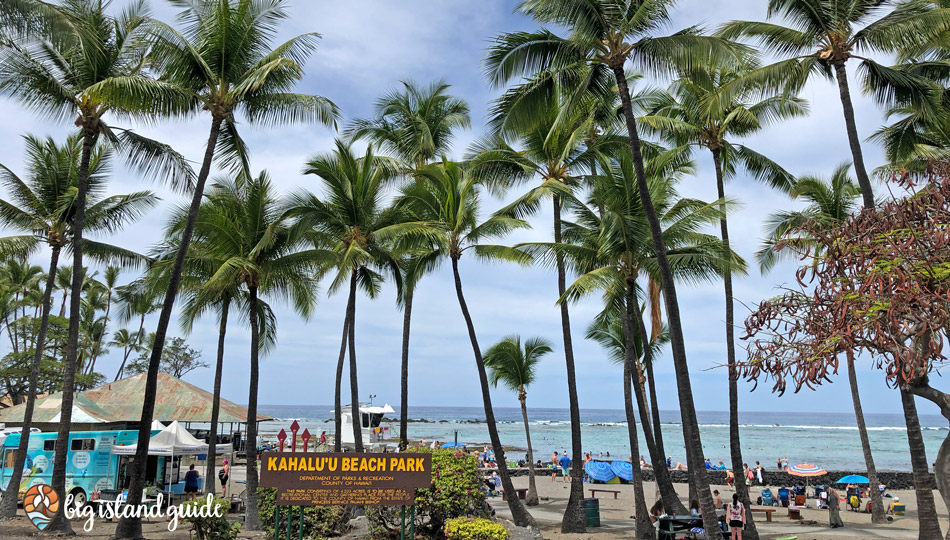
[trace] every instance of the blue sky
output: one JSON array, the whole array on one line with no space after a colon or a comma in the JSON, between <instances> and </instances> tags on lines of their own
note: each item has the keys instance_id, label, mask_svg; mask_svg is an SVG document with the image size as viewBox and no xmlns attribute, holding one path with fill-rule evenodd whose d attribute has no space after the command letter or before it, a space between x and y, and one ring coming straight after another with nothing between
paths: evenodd
<instances>
[{"instance_id":1,"label":"blue sky","mask_svg":"<svg viewBox=\"0 0 950 540\"><path fill-rule=\"evenodd\" d=\"M308 64L299 91L327 96L341 107L347 119L368 116L377 97L408 79L423 82L443 79L452 85L451 91L471 104L473 129L458 134L453 155L459 158L470 142L482 134L487 106L499 92L488 85L481 69L485 46L499 33L537 27L529 18L513 13L516 2L505 0L466 1L290 0L292 16L283 27L281 37L313 31L322 33L321 46ZM547 337L557 345L541 367L537 383L529 390L529 404L541 407L567 407L567 397L554 274L546 269L484 264L463 258L462 280L483 349L509 333ZM410 405L478 406L481 402L472 354L452 286L451 273L447 267L421 282L413 312L411 355ZM304 322L286 308L279 309L279 346L261 362L260 403L315 405L330 404L345 301L343 295L327 296L324 288L314 317ZM746 142L796 174L813 173L828 176L835 166L850 159L837 89L831 82L817 81L802 92L813 108L810 116L774 127ZM680 285L679 296L696 407L702 411L728 409L724 336L723 293L719 282L696 286ZM393 291L389 288L377 299L358 298L357 349L361 397L376 393L378 402L398 403L402 314L395 307ZM267 169L282 192L300 187L317 188L317 179L300 175L301 164L311 155L329 150L335 132L315 126L263 129L243 125L255 170ZM599 299L591 298L571 307L580 403L585 408L623 408L620 368L610 364L597 345L582 339L587 323L599 309ZM737 178L727 185L727 193L743 203L729 219L733 246L750 263L762 237L762 222L771 211L796 207L796 203L746 178ZM740 381L740 407L747 411L849 412L852 406L844 372L831 385L779 398L765 384L750 394L751 384ZM64 137L66 127L41 120L4 98L0 102L0 163L22 172L23 132ZM728 19L764 19L765 0L683 0L677 4L670 32L696 23L712 27ZM237 402L246 402L249 340L246 324L233 317L227 345L223 396ZM138 126L139 131L167 142L197 162L202 155L209 125L206 115L153 126ZM735 281L737 323L760 300L775 294L775 287L794 282L794 265L783 265L764 278L755 268ZM157 240L168 208L184 199L159 185L149 185L165 199L160 208L111 240L141 251ZM899 396L885 386L883 375L868 365L859 369L866 412L900 412ZM716 197L709 157L700 153L698 174L680 184L681 194L711 200ZM667 350L657 366L659 396L663 409L677 409L675 379ZM860 136L867 137L883 123L882 111L855 91L854 99ZM217 332L214 319L200 321L187 340L213 363ZM532 219L533 229L510 236L509 241L547 240L551 237L550 211ZM142 180L120 168L112 182L111 193L124 193L146 187ZM881 149L867 142L864 147L869 170L882 164ZM187 375L189 381L210 389L213 373L210 368ZM111 377L121 360L116 352L98 361L103 373ZM517 406L515 395L499 388L493 395L498 406ZM175 13L168 5L152 1L155 16L171 22ZM921 401L921 413L936 412ZM488 208L500 206L502 201L490 201Z\"/></svg>"}]
</instances>

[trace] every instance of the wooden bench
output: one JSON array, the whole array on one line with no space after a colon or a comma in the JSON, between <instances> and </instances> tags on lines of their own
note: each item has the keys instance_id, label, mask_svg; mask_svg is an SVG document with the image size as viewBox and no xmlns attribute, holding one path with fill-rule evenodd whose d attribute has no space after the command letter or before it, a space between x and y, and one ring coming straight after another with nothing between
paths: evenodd
<instances>
[{"instance_id":1,"label":"wooden bench","mask_svg":"<svg viewBox=\"0 0 950 540\"><path fill-rule=\"evenodd\" d=\"M772 514L777 510L774 508L754 508L754 507L750 509L753 513L757 512L766 514L766 522L772 522Z\"/></svg>"},{"instance_id":2,"label":"wooden bench","mask_svg":"<svg viewBox=\"0 0 950 540\"><path fill-rule=\"evenodd\" d=\"M521 488L519 489L517 488L513 490L517 493L519 499L523 500L526 499L526 495L528 490L527 488ZM507 501L507 495L503 489L502 494L503 501Z\"/></svg>"},{"instance_id":3,"label":"wooden bench","mask_svg":"<svg viewBox=\"0 0 950 540\"><path fill-rule=\"evenodd\" d=\"M617 499L620 492L619 490L601 489L596 489L592 488L590 489L591 497L594 498L596 493L601 492L607 493L611 493L614 495L614 499Z\"/></svg>"}]
</instances>

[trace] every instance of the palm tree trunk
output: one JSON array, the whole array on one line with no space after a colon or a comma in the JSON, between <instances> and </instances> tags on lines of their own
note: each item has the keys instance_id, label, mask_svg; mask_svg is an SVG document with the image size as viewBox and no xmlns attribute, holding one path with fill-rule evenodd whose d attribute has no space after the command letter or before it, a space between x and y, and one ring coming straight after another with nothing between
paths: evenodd
<instances>
[{"instance_id":1,"label":"palm tree trunk","mask_svg":"<svg viewBox=\"0 0 950 540\"><path fill-rule=\"evenodd\" d=\"M257 410L259 375L259 323L257 286L248 285L251 337L248 411L246 435L247 449L246 469L247 507L244 527L251 531L261 530L259 518L258 497L257 491L258 485L256 452L257 454Z\"/></svg>"},{"instance_id":2,"label":"palm tree trunk","mask_svg":"<svg viewBox=\"0 0 950 540\"><path fill-rule=\"evenodd\" d=\"M215 482L216 448L218 434L217 426L220 410L221 388L225 347L225 342L230 302L230 298L223 298L221 304L219 332L213 389L213 395L207 464L205 479L205 493L214 494L216 490Z\"/></svg>"},{"instance_id":3,"label":"palm tree trunk","mask_svg":"<svg viewBox=\"0 0 950 540\"><path fill-rule=\"evenodd\" d=\"M529 485L525 504L528 506L535 506L539 504L539 499L537 491L535 470L534 463L534 457L530 434L529 423L526 405L526 393L523 385L519 391L519 398L525 431L527 446Z\"/></svg>"},{"instance_id":4,"label":"palm tree trunk","mask_svg":"<svg viewBox=\"0 0 950 540\"><path fill-rule=\"evenodd\" d=\"M652 363L646 364L647 382L649 390L651 405L651 413L654 429L654 433L657 450L661 457L666 456L665 450L663 445L662 430L662 426L659 413L658 401Z\"/></svg>"},{"instance_id":5,"label":"palm tree trunk","mask_svg":"<svg viewBox=\"0 0 950 540\"><path fill-rule=\"evenodd\" d=\"M362 421L359 410L358 383L355 344L355 321L356 301L357 271L354 269L351 276L350 287L350 296L348 306L348 314L349 326L348 330L349 350L349 365L351 400L351 409L355 451L360 452L364 451L362 436Z\"/></svg>"},{"instance_id":6,"label":"palm tree trunk","mask_svg":"<svg viewBox=\"0 0 950 540\"><path fill-rule=\"evenodd\" d=\"M735 488L740 500L745 507L746 523L743 529L743 537L752 540L758 540L758 533L754 522L746 475L740 478L740 471L744 471L744 464L741 453L740 435L738 415L738 375L737 371L734 338L734 309L731 267L731 250L724 201L721 205L722 216L720 220L723 259L728 262L724 269L723 280L725 299L725 321L728 375L730 449L732 469L736 477ZM725 201L724 184L720 148L712 148L716 178L718 198ZM704 463L696 462L695 467L704 467Z\"/></svg>"},{"instance_id":7,"label":"palm tree trunk","mask_svg":"<svg viewBox=\"0 0 950 540\"><path fill-rule=\"evenodd\" d=\"M407 287L404 305L403 322L401 380L400 423L400 449L405 450L408 446L408 437L407 433L408 423L408 395L409 347L411 316L414 288L412 285L406 284Z\"/></svg>"},{"instance_id":8,"label":"palm tree trunk","mask_svg":"<svg viewBox=\"0 0 950 540\"><path fill-rule=\"evenodd\" d=\"M704 463L703 450L689 376L689 372L675 286L663 239L661 226L650 195L645 173L642 154L623 64L612 66L623 108L643 211L648 221L659 270L661 284L668 320L684 437L684 442L688 461L698 465ZM690 470L690 475L694 480L697 490L705 530L718 530L718 522L705 468L694 465Z\"/></svg>"},{"instance_id":9,"label":"palm tree trunk","mask_svg":"<svg viewBox=\"0 0 950 540\"><path fill-rule=\"evenodd\" d=\"M850 147L854 163L853 163L862 195L865 208L874 208L874 198L873 191L868 174L865 167L861 145L857 131L854 110L850 94L846 68L844 62L834 63L835 73L842 105Z\"/></svg>"},{"instance_id":10,"label":"palm tree trunk","mask_svg":"<svg viewBox=\"0 0 950 540\"><path fill-rule=\"evenodd\" d=\"M347 340L349 333L349 299L345 310L343 331L342 335L340 352L337 366L335 384L335 394L334 399L335 410L334 452L342 452L342 405L341 401L342 389L342 380L344 364L346 356L346 350Z\"/></svg>"},{"instance_id":11,"label":"palm tree trunk","mask_svg":"<svg viewBox=\"0 0 950 540\"><path fill-rule=\"evenodd\" d=\"M571 428L572 453L575 460L580 460L583 455L580 413L577 391L569 308L565 301L559 305L566 366ZM586 517L583 492L583 468L576 466L571 468L571 483L568 503L563 516L561 526L561 533L586 533ZM553 195L554 213L554 239L557 244L562 242L561 204L559 195ZM559 298L563 297L566 289L566 272L562 257L558 254L556 260Z\"/></svg>"},{"instance_id":12,"label":"palm tree trunk","mask_svg":"<svg viewBox=\"0 0 950 540\"><path fill-rule=\"evenodd\" d=\"M651 408L656 445L657 449L661 456L666 456L662 435L662 425L660 417L653 367L653 362L649 362L646 366L648 383L650 388ZM660 337L662 330L662 320L660 310L661 294L659 284L651 278L648 282L648 295L650 303L651 328L650 335L650 342L651 344Z\"/></svg>"},{"instance_id":13,"label":"palm tree trunk","mask_svg":"<svg viewBox=\"0 0 950 540\"><path fill-rule=\"evenodd\" d=\"M634 510L636 522L636 537L642 539L653 539L655 530L652 525L647 508L643 489L642 474L638 459L639 454L638 437L636 427L636 421L633 409L633 403L631 384L636 358L634 336L636 332L633 321L636 302L634 284L628 281L625 293L625 307L622 319L625 345L623 371L624 405L631 451L632 479L634 487Z\"/></svg>"},{"instance_id":14,"label":"palm tree trunk","mask_svg":"<svg viewBox=\"0 0 950 540\"><path fill-rule=\"evenodd\" d=\"M211 127L202 164L198 174L186 222L170 275L157 326L147 371L137 448L133 464L127 504L133 507L140 504L145 481L148 443L150 431L146 428L152 424L157 388L158 371L167 331L170 322L182 275L185 258L187 254L211 165L223 118L216 115L212 119ZM142 537L141 517L123 518L118 521L114 535L116 539L136 539ZM254 448L249 448L249 464L252 460ZM248 445L253 445L254 441L248 438Z\"/></svg>"},{"instance_id":15,"label":"palm tree trunk","mask_svg":"<svg viewBox=\"0 0 950 540\"><path fill-rule=\"evenodd\" d=\"M61 249L58 245L52 245L51 250L50 272L47 277L42 306L42 316L36 339L34 356L29 378L29 387L18 446L7 488L0 499L0 520L16 517L19 487L21 482L28 445L34 410L41 362L43 357L51 307L51 296L55 281L55 274Z\"/></svg>"},{"instance_id":16,"label":"palm tree trunk","mask_svg":"<svg viewBox=\"0 0 950 540\"><path fill-rule=\"evenodd\" d=\"M51 483L53 490L65 497L66 470L68 449L68 438L71 427L71 418L74 399L81 315L81 296L83 280L83 259L82 252L86 202L91 154L99 133L99 119L95 117L92 121L86 120L83 126L83 143L81 160L77 176L77 191L74 205L72 246L73 258L70 300L70 313L64 364L63 390L61 404L60 422L56 441ZM63 512L64 505L60 505L60 509L47 528L47 531L73 535L72 527Z\"/></svg>"},{"instance_id":17,"label":"palm tree trunk","mask_svg":"<svg viewBox=\"0 0 950 540\"><path fill-rule=\"evenodd\" d=\"M536 527L536 522L517 496L509 473L504 451L498 433L492 406L488 379L482 355L478 344L474 326L463 293L461 279L458 267L458 255L452 254L451 259L455 285L458 300L468 331L478 373L489 435L504 490L508 494L507 501L513 522L518 526L523 527L529 526Z\"/></svg>"},{"instance_id":18,"label":"palm tree trunk","mask_svg":"<svg viewBox=\"0 0 950 540\"><path fill-rule=\"evenodd\" d=\"M921 431L914 395L903 389L899 389L904 413L914 479L914 484L918 510L918 540L942 540L941 528L937 514L933 492L934 487L931 482L925 447Z\"/></svg>"},{"instance_id":19,"label":"palm tree trunk","mask_svg":"<svg viewBox=\"0 0 950 540\"><path fill-rule=\"evenodd\" d=\"M934 474L937 488L944 502L946 508L950 508L950 435L948 435L940 446L934 465ZM929 383L929 377L925 377L908 388L907 392L928 400L938 406L945 419L950 419L950 395L934 388ZM950 539L950 530L948 530L946 538ZM923 455L922 447L917 453ZM926 457L921 459L926 466ZM916 474L915 476L915 488L916 486Z\"/></svg>"},{"instance_id":20,"label":"palm tree trunk","mask_svg":"<svg viewBox=\"0 0 950 540\"><path fill-rule=\"evenodd\" d=\"M854 409L868 476L870 487L872 510L872 523L882 524L887 522L880 490L878 489L879 481L871 450L867 429L863 413L863 409L860 397L854 364L853 351L848 351L847 363L848 375Z\"/></svg>"},{"instance_id":21,"label":"palm tree trunk","mask_svg":"<svg viewBox=\"0 0 950 540\"><path fill-rule=\"evenodd\" d=\"M684 514L688 511L677 495L663 454L656 445L656 440L653 433L646 402L646 397L641 379L641 373L637 370L634 385L635 394L645 438L651 458L656 483L666 511L673 514ZM653 363L652 351L646 338L647 334L641 311L637 310L637 314L634 321L643 347L644 363L649 366ZM634 467L638 467L638 463L634 463Z\"/></svg>"}]
</instances>

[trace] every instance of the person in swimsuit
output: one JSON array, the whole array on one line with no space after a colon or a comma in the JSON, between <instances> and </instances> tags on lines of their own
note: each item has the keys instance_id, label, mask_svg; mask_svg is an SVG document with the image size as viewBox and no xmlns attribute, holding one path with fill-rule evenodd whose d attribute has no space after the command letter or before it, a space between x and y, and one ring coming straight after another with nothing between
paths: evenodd
<instances>
[{"instance_id":1,"label":"person in swimsuit","mask_svg":"<svg viewBox=\"0 0 950 540\"><path fill-rule=\"evenodd\" d=\"M222 489L222 497L227 498L227 488L229 476L230 468L229 461L224 458L222 467L218 474L219 479Z\"/></svg>"},{"instance_id":2,"label":"person in swimsuit","mask_svg":"<svg viewBox=\"0 0 950 540\"><path fill-rule=\"evenodd\" d=\"M744 506L739 501L738 494L733 494L733 501L728 507L729 523L731 531L731 540L742 540L742 532L746 519L746 511Z\"/></svg>"}]
</instances>

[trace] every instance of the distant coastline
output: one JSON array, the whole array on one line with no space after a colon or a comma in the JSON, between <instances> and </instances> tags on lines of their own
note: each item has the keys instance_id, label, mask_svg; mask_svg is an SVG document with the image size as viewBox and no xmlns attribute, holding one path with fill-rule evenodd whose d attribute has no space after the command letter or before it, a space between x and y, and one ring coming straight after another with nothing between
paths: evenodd
<instances>
[{"instance_id":1,"label":"distant coastline","mask_svg":"<svg viewBox=\"0 0 950 540\"><path fill-rule=\"evenodd\" d=\"M776 459L787 456L792 463L815 463L829 470L865 470L853 413L803 413L739 411L744 459L753 465L757 460L767 469L774 469ZM479 407L442 407L421 406L409 408L409 437L416 440L454 441L474 445L486 444L488 439L483 410ZM866 421L879 471L910 471L910 459L903 416L898 414L866 414ZM601 452L624 457L630 455L623 410L581 409L583 448L597 455ZM553 451L561 452L570 447L570 425L568 409L532 408L529 412L535 456L547 461ZM295 419L314 433L333 432L332 406L261 405L260 412L279 419L262 425L262 432L277 431ZM730 462L728 451L728 413L724 411L698 411L705 456L714 462ZM520 408L495 407L495 415L503 445L520 450L510 452L509 458L520 459L525 445ZM667 451L673 461L685 461L679 410L663 410L660 415ZM937 415L920 415L928 459L932 462L949 429L946 420ZM398 432L398 406L395 414L386 415L390 421L384 422L395 436ZM641 434L641 454L647 453Z\"/></svg>"}]
</instances>

